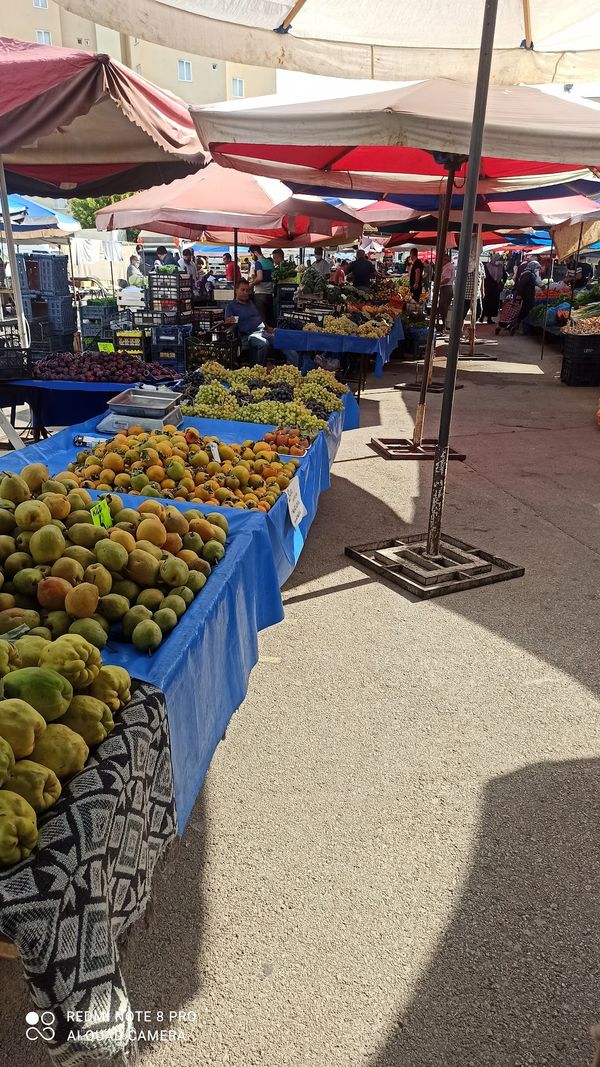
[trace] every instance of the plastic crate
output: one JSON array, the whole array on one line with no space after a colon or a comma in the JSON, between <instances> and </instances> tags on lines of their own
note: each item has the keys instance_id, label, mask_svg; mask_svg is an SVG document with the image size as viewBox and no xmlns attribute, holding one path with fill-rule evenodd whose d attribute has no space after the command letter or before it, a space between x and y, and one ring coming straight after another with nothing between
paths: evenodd
<instances>
[{"instance_id":1,"label":"plastic crate","mask_svg":"<svg viewBox=\"0 0 600 1067\"><path fill-rule=\"evenodd\" d=\"M90 303L81 305L81 315L82 321L97 322L104 324L109 324L118 315L118 306L116 300L108 304L94 304Z\"/></svg>"},{"instance_id":2,"label":"plastic crate","mask_svg":"<svg viewBox=\"0 0 600 1067\"><path fill-rule=\"evenodd\" d=\"M28 319L39 317L47 318L57 332L66 332L75 328L75 313L70 295L62 297L48 296L41 298L24 295L23 300L25 314Z\"/></svg>"},{"instance_id":3,"label":"plastic crate","mask_svg":"<svg viewBox=\"0 0 600 1067\"><path fill-rule=\"evenodd\" d=\"M577 334L563 333L563 355L570 358L575 359L595 356L600 358L600 334Z\"/></svg>"},{"instance_id":4,"label":"plastic crate","mask_svg":"<svg viewBox=\"0 0 600 1067\"><path fill-rule=\"evenodd\" d=\"M7 349L0 349L0 380L8 381L7 380L31 377L31 357L29 351L23 350L19 348Z\"/></svg>"},{"instance_id":5,"label":"plastic crate","mask_svg":"<svg viewBox=\"0 0 600 1067\"><path fill-rule=\"evenodd\" d=\"M167 343L182 344L191 334L192 328L191 324L177 325L179 324L166 324L152 329L152 345L161 345Z\"/></svg>"},{"instance_id":6,"label":"plastic crate","mask_svg":"<svg viewBox=\"0 0 600 1067\"><path fill-rule=\"evenodd\" d=\"M145 311L133 312L131 317L133 327L137 329L163 325L166 321L164 313L160 311L146 310Z\"/></svg>"},{"instance_id":7,"label":"plastic crate","mask_svg":"<svg viewBox=\"0 0 600 1067\"><path fill-rule=\"evenodd\" d=\"M69 294L68 271L68 257L64 255L57 255L48 253L17 254L17 267L20 284L23 292L36 292L59 296Z\"/></svg>"},{"instance_id":8,"label":"plastic crate","mask_svg":"<svg viewBox=\"0 0 600 1067\"><path fill-rule=\"evenodd\" d=\"M186 338L180 344L168 339L163 342L151 344L151 361L161 364L163 366L182 374L186 372Z\"/></svg>"},{"instance_id":9,"label":"plastic crate","mask_svg":"<svg viewBox=\"0 0 600 1067\"><path fill-rule=\"evenodd\" d=\"M151 298L158 297L173 298L177 299L182 298L187 298L191 299L192 287L191 277L187 274L179 272L172 274L162 274L155 272L151 272L148 277L149 279L149 289Z\"/></svg>"},{"instance_id":10,"label":"plastic crate","mask_svg":"<svg viewBox=\"0 0 600 1067\"><path fill-rule=\"evenodd\" d=\"M572 356L565 355L562 362L560 380L565 384L572 386L600 386L600 355Z\"/></svg>"},{"instance_id":11,"label":"plastic crate","mask_svg":"<svg viewBox=\"0 0 600 1067\"><path fill-rule=\"evenodd\" d=\"M187 349L187 370L190 371L201 368L202 364L208 361L216 361L228 368L233 368L238 351L238 340L234 331L228 330L216 333L207 332L201 337L193 337L188 340Z\"/></svg>"},{"instance_id":12,"label":"plastic crate","mask_svg":"<svg viewBox=\"0 0 600 1067\"><path fill-rule=\"evenodd\" d=\"M195 306L192 310L192 320L195 332L199 333L213 330L218 324L223 322L225 313L224 308L218 307Z\"/></svg>"}]
</instances>

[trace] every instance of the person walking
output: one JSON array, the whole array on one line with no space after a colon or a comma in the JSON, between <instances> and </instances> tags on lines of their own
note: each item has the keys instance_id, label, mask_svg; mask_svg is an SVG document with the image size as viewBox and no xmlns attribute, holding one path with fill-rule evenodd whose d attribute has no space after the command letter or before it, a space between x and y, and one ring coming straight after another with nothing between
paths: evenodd
<instances>
[{"instance_id":1,"label":"person walking","mask_svg":"<svg viewBox=\"0 0 600 1067\"><path fill-rule=\"evenodd\" d=\"M438 314L443 331L447 331L447 322L449 310L453 297L454 288L455 268L453 264L449 253L444 253L440 284Z\"/></svg>"},{"instance_id":2,"label":"person walking","mask_svg":"<svg viewBox=\"0 0 600 1067\"><path fill-rule=\"evenodd\" d=\"M498 315L500 294L504 286L506 275L503 259L501 253L495 253L484 266L483 300L480 321L483 322L486 318L488 324L492 324L494 317Z\"/></svg>"},{"instance_id":3,"label":"person walking","mask_svg":"<svg viewBox=\"0 0 600 1067\"><path fill-rule=\"evenodd\" d=\"M406 265L406 269L409 275L409 287L411 294L411 298L415 301L419 301L423 290L424 274L424 266L419 257L417 247L412 247Z\"/></svg>"}]
</instances>

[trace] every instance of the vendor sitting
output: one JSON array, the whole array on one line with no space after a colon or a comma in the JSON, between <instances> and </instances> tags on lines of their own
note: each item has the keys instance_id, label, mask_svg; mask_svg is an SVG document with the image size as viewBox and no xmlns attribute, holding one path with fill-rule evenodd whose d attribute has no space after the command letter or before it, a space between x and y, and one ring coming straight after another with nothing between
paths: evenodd
<instances>
[{"instance_id":1,"label":"vendor sitting","mask_svg":"<svg viewBox=\"0 0 600 1067\"><path fill-rule=\"evenodd\" d=\"M259 312L251 297L250 285L245 281L241 281L237 286L235 299L225 306L225 324L237 324L237 331L242 343L242 348L247 347L253 363L264 365L273 358L273 328L265 325ZM286 352L287 362L298 364L298 352Z\"/></svg>"}]
</instances>

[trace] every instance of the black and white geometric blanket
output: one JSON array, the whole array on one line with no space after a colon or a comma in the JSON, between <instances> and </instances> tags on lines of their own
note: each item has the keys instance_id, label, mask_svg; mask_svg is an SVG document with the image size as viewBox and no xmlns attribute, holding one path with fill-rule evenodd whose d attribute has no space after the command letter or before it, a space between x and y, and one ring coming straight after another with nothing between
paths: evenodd
<instances>
[{"instance_id":1,"label":"black and white geometric blanket","mask_svg":"<svg viewBox=\"0 0 600 1067\"><path fill-rule=\"evenodd\" d=\"M40 821L40 840L30 859L0 874L0 932L17 944L36 1011L30 1015L57 1066L70 1067L108 1058L126 1049L131 1025L128 1020L129 1004L119 962L116 940L144 911L150 897L153 872L160 855L176 837L176 817L165 697L154 685L141 684L119 716L116 729L97 750L83 771L66 786L59 801Z\"/></svg>"}]
</instances>

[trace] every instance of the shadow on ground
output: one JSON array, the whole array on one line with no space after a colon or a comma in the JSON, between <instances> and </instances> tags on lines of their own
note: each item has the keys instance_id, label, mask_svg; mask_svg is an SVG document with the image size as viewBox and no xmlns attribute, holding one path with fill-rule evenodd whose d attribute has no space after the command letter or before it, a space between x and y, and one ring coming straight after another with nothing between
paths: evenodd
<instances>
[{"instance_id":1,"label":"shadow on ground","mask_svg":"<svg viewBox=\"0 0 600 1067\"><path fill-rule=\"evenodd\" d=\"M206 927L205 894L203 888L208 826L207 799L208 788L205 784L193 810L182 840L177 843L164 870L155 874L151 904L145 917L132 931L122 953L122 966L126 981L131 1006L134 1011L164 1012L185 1010L198 994L202 986L202 967L204 932ZM138 1047L141 1060L157 1052L151 1045Z\"/></svg>"},{"instance_id":2,"label":"shadow on ground","mask_svg":"<svg viewBox=\"0 0 600 1067\"><path fill-rule=\"evenodd\" d=\"M524 1067L530 1064L558 1067L583 1067L591 1058L590 1027L598 1021L600 962L590 969L600 916L597 880L600 846L600 759L536 764L489 782L484 793L481 818L468 879L427 971L384 1047L370 1059L370 1067Z\"/></svg>"}]
</instances>

